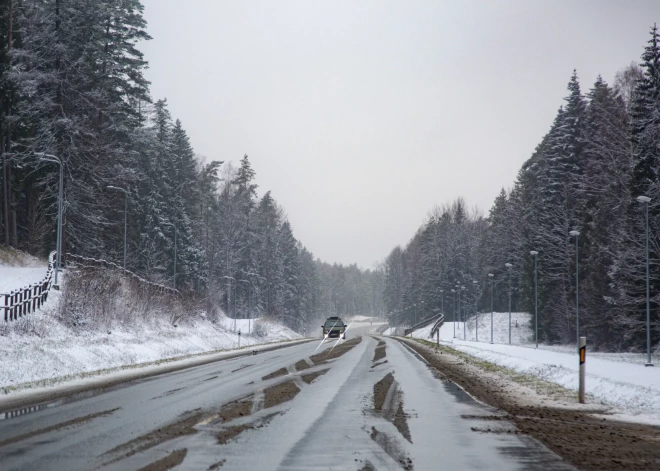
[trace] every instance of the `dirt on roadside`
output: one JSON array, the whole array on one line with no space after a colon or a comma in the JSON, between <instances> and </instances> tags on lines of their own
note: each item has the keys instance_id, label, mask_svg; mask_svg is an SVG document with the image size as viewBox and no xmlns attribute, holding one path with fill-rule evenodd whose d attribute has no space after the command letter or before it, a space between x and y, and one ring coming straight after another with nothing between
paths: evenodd
<instances>
[{"instance_id":1,"label":"dirt on roadside","mask_svg":"<svg viewBox=\"0 0 660 471\"><path fill-rule=\"evenodd\" d=\"M333 348L329 349L317 354L311 356L310 359L314 364L314 365L318 365L324 363L329 360L337 358L341 356L349 351L354 347L360 343L362 339L361 336L353 339L346 341L339 345Z\"/></svg>"},{"instance_id":2,"label":"dirt on roadside","mask_svg":"<svg viewBox=\"0 0 660 471\"><path fill-rule=\"evenodd\" d=\"M250 398L245 400L235 401L227 404L223 406L219 414L219 416L222 420L223 423L228 422L237 418L247 416L251 414L253 402Z\"/></svg>"},{"instance_id":3,"label":"dirt on roadside","mask_svg":"<svg viewBox=\"0 0 660 471\"><path fill-rule=\"evenodd\" d=\"M292 379L274 386L264 389L264 408L269 408L291 400L301 391Z\"/></svg>"},{"instance_id":4,"label":"dirt on roadside","mask_svg":"<svg viewBox=\"0 0 660 471\"><path fill-rule=\"evenodd\" d=\"M139 469L138 471L166 471L171 469L177 466L182 463L185 458L187 454L187 449L185 448L180 450L176 450L164 458L157 461Z\"/></svg>"},{"instance_id":5,"label":"dirt on roadside","mask_svg":"<svg viewBox=\"0 0 660 471\"><path fill-rule=\"evenodd\" d=\"M274 378L288 374L288 372L286 368L281 368L267 375L262 377L262 381L266 381Z\"/></svg>"},{"instance_id":6,"label":"dirt on roadside","mask_svg":"<svg viewBox=\"0 0 660 471\"><path fill-rule=\"evenodd\" d=\"M302 371L302 370L311 368L311 366L308 362L303 359L303 360L298 361L294 366L295 366L296 371Z\"/></svg>"},{"instance_id":7,"label":"dirt on roadside","mask_svg":"<svg viewBox=\"0 0 660 471\"><path fill-rule=\"evenodd\" d=\"M525 405L521 398L513 395L502 387L503 378L495 378L482 374L475 374L475 366L453 354L451 349L442 346L439 353L416 342L404 341L408 345L427 361L439 374L440 379L447 378L481 401L506 412L505 420L512 422L520 431L537 439L558 455L581 470L605 471L610 470L645 470L660 469L660 427L619 422L596 416L583 411L562 408Z\"/></svg>"},{"instance_id":8,"label":"dirt on roadside","mask_svg":"<svg viewBox=\"0 0 660 471\"><path fill-rule=\"evenodd\" d=\"M388 392L394 380L392 373L389 373L383 378L375 384L373 388L374 398L374 409L379 412L382 411L385 400Z\"/></svg>"},{"instance_id":9,"label":"dirt on roadside","mask_svg":"<svg viewBox=\"0 0 660 471\"><path fill-rule=\"evenodd\" d=\"M301 376L301 378L306 384L310 384L317 378L322 375L326 374L329 370L330 369L325 369L315 372L306 374Z\"/></svg>"},{"instance_id":10,"label":"dirt on roadside","mask_svg":"<svg viewBox=\"0 0 660 471\"><path fill-rule=\"evenodd\" d=\"M386 344L384 341L380 340L378 343L377 347L375 348L374 357L372 361L374 363L378 362L378 361L383 359L386 355Z\"/></svg>"}]
</instances>

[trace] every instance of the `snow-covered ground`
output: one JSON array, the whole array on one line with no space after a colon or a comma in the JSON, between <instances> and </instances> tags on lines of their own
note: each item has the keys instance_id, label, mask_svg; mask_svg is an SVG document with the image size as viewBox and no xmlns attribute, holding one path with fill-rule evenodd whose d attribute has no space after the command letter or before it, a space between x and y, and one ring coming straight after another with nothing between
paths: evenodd
<instances>
[{"instance_id":1,"label":"snow-covered ground","mask_svg":"<svg viewBox=\"0 0 660 471\"><path fill-rule=\"evenodd\" d=\"M446 322L441 330L441 340L450 341L454 338L473 341L477 339L481 342L490 342L491 332L490 313L479 314L478 330L476 329L474 317L464 322L458 322L454 323ZM514 312L511 316L511 344L516 345L527 345L534 341L530 326L530 313ZM493 343L509 344L509 313L495 312L493 316ZM433 324L413 332L413 337L428 340Z\"/></svg>"},{"instance_id":2,"label":"snow-covered ground","mask_svg":"<svg viewBox=\"0 0 660 471\"><path fill-rule=\"evenodd\" d=\"M48 300L40 310L17 321L7 323L0 317L0 390L14 390L17 386L38 382L53 383L97 373L102 370L131 367L170 359L239 348L237 329L241 330L240 347L298 339L302 338L299 334L276 323L260 319L229 319L223 316L212 322L199 313L179 320L175 327L170 323L168 313L162 312L144 319L138 318L131 322L113 321L108 328L92 323L83 327L71 327L60 321L57 315L62 291L51 290ZM0 253L0 294L42 280L48 270L46 262L18 251L2 249Z\"/></svg>"},{"instance_id":3,"label":"snow-covered ground","mask_svg":"<svg viewBox=\"0 0 660 471\"><path fill-rule=\"evenodd\" d=\"M0 254L0 294L4 293L8 293L13 290L41 281L46 276L47 268L47 262L20 252L3 248Z\"/></svg>"},{"instance_id":4,"label":"snow-covered ground","mask_svg":"<svg viewBox=\"0 0 660 471\"><path fill-rule=\"evenodd\" d=\"M494 343L490 345L490 313L480 315L479 328L479 342L475 341L474 319L466 324L467 341L463 339L463 323L456 323L456 338L454 338L454 323L445 323L440 330L440 340L455 349L522 374L529 375L574 391L578 390L578 379L579 363L576 348L572 346L542 346L538 349L534 349L532 332L529 325L529 314L516 313L511 317L518 320L519 328L512 327L512 345L508 345L508 313L494 313ZM639 354L588 353L586 365L586 389L589 402L603 404L613 408L612 412L622 419L660 424L660 364L653 368L644 367L645 357ZM429 340L431 326L414 332L412 337Z\"/></svg>"},{"instance_id":5,"label":"snow-covered ground","mask_svg":"<svg viewBox=\"0 0 660 471\"><path fill-rule=\"evenodd\" d=\"M22 325L12 325L4 335L0 335L0 389L25 383L62 378L68 379L102 370L136 365L185 356L238 348L238 335L223 328L221 323L217 324L201 319L180 322L177 328L162 320L123 327L119 325L107 330L73 330L60 323L49 313L38 313L19 321ZM260 337L247 335L247 326L240 339L240 347L301 338L300 335L278 324L257 320L257 324L261 324L264 335ZM224 319L223 324L228 325L234 321Z\"/></svg>"}]
</instances>

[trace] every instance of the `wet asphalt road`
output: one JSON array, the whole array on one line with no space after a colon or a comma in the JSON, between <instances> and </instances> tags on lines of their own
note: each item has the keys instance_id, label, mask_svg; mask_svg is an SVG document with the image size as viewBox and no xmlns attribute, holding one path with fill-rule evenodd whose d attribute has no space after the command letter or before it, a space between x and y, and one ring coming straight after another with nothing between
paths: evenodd
<instances>
[{"instance_id":1,"label":"wet asphalt road","mask_svg":"<svg viewBox=\"0 0 660 471\"><path fill-rule=\"evenodd\" d=\"M125 384L111 389L81 394L38 407L21 415L14 413L0 414L0 470L136 470L152 465L149 469L206 470L449 470L538 470L572 469L531 438L516 433L514 426L502 419L502 412L477 403L452 383L441 380L413 352L396 340L385 338L385 358L372 361L379 339L367 335L370 325L354 328L348 338L362 337L360 342L341 356L313 366L309 359L319 345L319 341L219 362ZM374 385L390 373L394 374L381 411L374 410ZM221 407L238 399L247 407L243 416L223 416ZM273 391L282 392L275 386L296 385L283 389L282 398L290 400L272 406ZM332 348L336 340L324 341L316 353ZM269 380L261 378L282 368L288 371ZM328 370L308 384L306 374ZM307 367L299 372L300 360L307 360ZM286 397L291 388L300 392Z\"/></svg>"}]
</instances>

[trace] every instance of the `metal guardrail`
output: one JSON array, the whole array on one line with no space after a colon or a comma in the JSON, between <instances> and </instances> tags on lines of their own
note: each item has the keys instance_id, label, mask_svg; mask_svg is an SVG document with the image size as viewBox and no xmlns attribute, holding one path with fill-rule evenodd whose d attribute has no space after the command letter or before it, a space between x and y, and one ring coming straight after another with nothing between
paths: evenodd
<instances>
[{"instance_id":1,"label":"metal guardrail","mask_svg":"<svg viewBox=\"0 0 660 471\"><path fill-rule=\"evenodd\" d=\"M438 315L430 317L418 323L407 329L406 328L403 334L407 336L415 330L428 326L432 323L437 323L441 317L444 323L444 318L443 314L438 314Z\"/></svg>"},{"instance_id":2,"label":"metal guardrail","mask_svg":"<svg viewBox=\"0 0 660 471\"><path fill-rule=\"evenodd\" d=\"M443 324L445 319L443 314L440 314L439 318L434 325L431 331L430 336L431 338L438 332L440 328Z\"/></svg>"},{"instance_id":3,"label":"metal guardrail","mask_svg":"<svg viewBox=\"0 0 660 471\"><path fill-rule=\"evenodd\" d=\"M67 260L75 261L79 265L84 267L99 268L110 268L124 271L123 267L115 263L101 259L97 259L66 253ZM126 269L125 274L140 282L148 285L162 292L167 292L176 296L180 296L180 291L173 288L149 281Z\"/></svg>"},{"instance_id":4,"label":"metal guardrail","mask_svg":"<svg viewBox=\"0 0 660 471\"><path fill-rule=\"evenodd\" d=\"M37 310L46 302L52 283L55 266L55 261L56 251L52 251L49 256L48 268L45 277L39 282L14 290L9 293L0 293L3 303L0 307L3 311L3 317L5 322L15 321L24 316Z\"/></svg>"}]
</instances>

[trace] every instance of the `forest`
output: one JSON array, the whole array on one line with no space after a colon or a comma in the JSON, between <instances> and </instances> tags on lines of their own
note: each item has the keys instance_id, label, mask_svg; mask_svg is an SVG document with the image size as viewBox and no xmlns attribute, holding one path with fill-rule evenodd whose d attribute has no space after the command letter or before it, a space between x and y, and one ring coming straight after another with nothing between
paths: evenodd
<instances>
[{"instance_id":1,"label":"forest","mask_svg":"<svg viewBox=\"0 0 660 471\"><path fill-rule=\"evenodd\" d=\"M383 273L350 266L322 264L295 237L285 212L268 190L258 196L255 172L247 156L228 156L227 163L206 160L195 152L183 124L171 115L166 98L153 99L144 72L148 64L139 48L141 42L150 40L141 0L102 0L91 3L87 0L1 0L0 5L0 162L2 168L0 208L0 243L43 257L55 247L60 164L63 171L63 212L62 253L102 259L122 264L126 247L126 268L152 281L164 283L206 304L208 310L219 309L234 317L267 315L298 331L317 324L318 319L327 316L382 313ZM124 217L126 221L126 246L124 242Z\"/></svg>"},{"instance_id":2,"label":"forest","mask_svg":"<svg viewBox=\"0 0 660 471\"><path fill-rule=\"evenodd\" d=\"M600 350L635 351L646 350L646 213L648 209L651 331L652 344L660 341L660 244L660 39L655 24L639 61L619 70L612 86L599 76L587 92L583 92L575 70L569 79L567 94L549 129L527 161L522 165L512 188L500 191L487 216L469 208L464 198L433 210L406 247L395 247L386 258L384 299L392 324L411 324L415 318L444 310L448 320L460 315L469 318L479 312L491 312L491 294L495 311L506 312L510 310L530 312L535 323L535 257L537 266L539 340L552 344L575 343L579 324L579 335L587 336L591 345Z\"/></svg>"}]
</instances>

